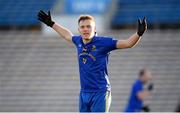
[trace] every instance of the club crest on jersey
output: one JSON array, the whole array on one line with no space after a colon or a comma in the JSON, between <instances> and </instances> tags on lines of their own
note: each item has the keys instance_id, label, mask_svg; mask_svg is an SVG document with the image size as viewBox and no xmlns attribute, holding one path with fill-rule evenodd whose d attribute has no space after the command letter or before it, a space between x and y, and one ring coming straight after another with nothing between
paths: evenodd
<instances>
[{"instance_id":1,"label":"club crest on jersey","mask_svg":"<svg viewBox=\"0 0 180 113\"><path fill-rule=\"evenodd\" d=\"M88 59L83 58L83 63L85 64L87 60Z\"/></svg>"},{"instance_id":2,"label":"club crest on jersey","mask_svg":"<svg viewBox=\"0 0 180 113\"><path fill-rule=\"evenodd\" d=\"M96 51L96 46L94 44L92 47L92 51Z\"/></svg>"}]
</instances>

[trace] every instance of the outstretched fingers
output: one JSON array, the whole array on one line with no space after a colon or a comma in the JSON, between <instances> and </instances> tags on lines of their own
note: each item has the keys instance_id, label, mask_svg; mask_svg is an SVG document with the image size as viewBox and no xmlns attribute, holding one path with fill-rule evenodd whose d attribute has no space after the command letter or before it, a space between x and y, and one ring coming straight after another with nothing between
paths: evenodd
<instances>
[{"instance_id":1,"label":"outstretched fingers","mask_svg":"<svg viewBox=\"0 0 180 113\"><path fill-rule=\"evenodd\" d=\"M146 17L144 17L143 20L143 24L145 28L146 30L147 28L147 24Z\"/></svg>"},{"instance_id":2,"label":"outstretched fingers","mask_svg":"<svg viewBox=\"0 0 180 113\"><path fill-rule=\"evenodd\" d=\"M142 22L140 18L138 20L138 24L142 24Z\"/></svg>"},{"instance_id":3,"label":"outstretched fingers","mask_svg":"<svg viewBox=\"0 0 180 113\"><path fill-rule=\"evenodd\" d=\"M143 20L143 24L144 24L148 23L146 21L146 17L144 17Z\"/></svg>"},{"instance_id":4,"label":"outstretched fingers","mask_svg":"<svg viewBox=\"0 0 180 113\"><path fill-rule=\"evenodd\" d=\"M41 9L39 13L45 16L47 16L47 14L43 11Z\"/></svg>"},{"instance_id":5,"label":"outstretched fingers","mask_svg":"<svg viewBox=\"0 0 180 113\"><path fill-rule=\"evenodd\" d=\"M48 12L48 16L51 20L51 14L49 10Z\"/></svg>"},{"instance_id":6,"label":"outstretched fingers","mask_svg":"<svg viewBox=\"0 0 180 113\"><path fill-rule=\"evenodd\" d=\"M49 16L41 10L38 14L38 17L45 18L47 18Z\"/></svg>"}]
</instances>

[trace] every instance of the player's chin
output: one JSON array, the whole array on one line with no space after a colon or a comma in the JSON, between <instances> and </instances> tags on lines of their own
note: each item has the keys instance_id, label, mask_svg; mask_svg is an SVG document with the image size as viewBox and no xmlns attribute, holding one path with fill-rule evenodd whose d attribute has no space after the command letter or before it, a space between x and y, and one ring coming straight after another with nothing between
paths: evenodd
<instances>
[{"instance_id":1,"label":"player's chin","mask_svg":"<svg viewBox=\"0 0 180 113\"><path fill-rule=\"evenodd\" d=\"M84 36L83 39L88 40L90 39L90 37Z\"/></svg>"}]
</instances>

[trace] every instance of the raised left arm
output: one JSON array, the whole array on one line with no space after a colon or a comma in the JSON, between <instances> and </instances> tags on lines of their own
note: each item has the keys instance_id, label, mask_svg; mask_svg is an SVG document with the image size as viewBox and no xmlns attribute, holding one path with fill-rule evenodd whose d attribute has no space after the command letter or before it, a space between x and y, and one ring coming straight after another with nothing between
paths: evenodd
<instances>
[{"instance_id":1,"label":"raised left arm","mask_svg":"<svg viewBox=\"0 0 180 113\"><path fill-rule=\"evenodd\" d=\"M138 22L138 26L137 33L134 34L127 39L125 40L118 40L117 45L116 43L116 47L120 49L131 48L135 46L140 41L141 37L146 30L147 29L147 25L146 18L142 19L144 20L140 20L139 18Z\"/></svg>"}]
</instances>

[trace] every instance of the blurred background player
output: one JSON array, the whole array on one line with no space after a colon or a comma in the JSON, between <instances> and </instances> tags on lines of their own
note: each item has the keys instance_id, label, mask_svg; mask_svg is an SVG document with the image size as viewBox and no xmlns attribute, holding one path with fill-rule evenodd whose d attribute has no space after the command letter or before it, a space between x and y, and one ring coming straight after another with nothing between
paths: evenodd
<instances>
[{"instance_id":1,"label":"blurred background player","mask_svg":"<svg viewBox=\"0 0 180 113\"><path fill-rule=\"evenodd\" d=\"M145 85L151 80L152 76L150 71L146 69L141 69L143 70L140 70L138 79L135 81L132 87L128 103L125 109L125 112L135 112L146 111L146 112L150 111L149 107L148 106L144 106L143 103L143 102L147 96L149 96L151 91L153 90L153 85L151 82L148 86L147 89L144 89L144 85Z\"/></svg>"},{"instance_id":2,"label":"blurred background player","mask_svg":"<svg viewBox=\"0 0 180 113\"><path fill-rule=\"evenodd\" d=\"M95 21L93 17L89 15L81 15L79 19L78 20L78 30L80 34L79 36L74 36L71 31L64 27L52 21L50 12L46 13L42 11L41 10L38 14L38 19L44 23L48 26L52 27L56 32L69 42L70 42L74 43L77 49L78 53L79 68L80 78L81 88L79 100L79 111L82 112L108 112L110 107L111 99L111 89L108 76L108 72L107 68L109 52L116 49L120 49L129 48L133 47L140 41L141 37L147 28L147 25L145 17L143 20L138 19L138 27L137 32L132 35L132 36L125 40L117 40L110 37L98 36L96 36L96 30Z\"/></svg>"}]
</instances>

